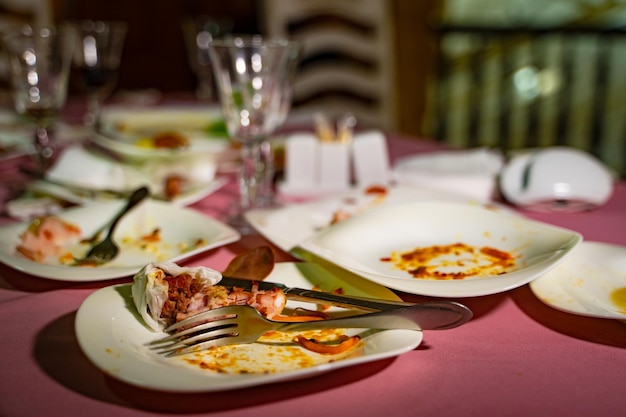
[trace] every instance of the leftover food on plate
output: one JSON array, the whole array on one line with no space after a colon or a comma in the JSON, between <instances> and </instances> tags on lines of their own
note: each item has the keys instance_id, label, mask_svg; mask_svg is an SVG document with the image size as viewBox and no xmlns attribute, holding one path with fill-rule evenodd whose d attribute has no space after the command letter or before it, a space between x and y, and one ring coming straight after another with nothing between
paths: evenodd
<instances>
[{"instance_id":1,"label":"leftover food on plate","mask_svg":"<svg viewBox=\"0 0 626 417\"><path fill-rule=\"evenodd\" d=\"M38 262L44 262L49 258L54 256L61 261L69 255L68 247L78 244L81 238L81 229L76 225L51 215L35 219L20 236L20 240L16 248L18 252L29 259Z\"/></svg>"},{"instance_id":2,"label":"leftover food on plate","mask_svg":"<svg viewBox=\"0 0 626 417\"><path fill-rule=\"evenodd\" d=\"M147 148L177 149L189 147L189 139L184 135L177 132L167 131L165 132L160 132L148 137L143 137L137 140L136 144L140 147Z\"/></svg>"},{"instance_id":3,"label":"leftover food on plate","mask_svg":"<svg viewBox=\"0 0 626 417\"><path fill-rule=\"evenodd\" d=\"M362 190L362 196L367 199L366 204L355 198L347 197L343 200L343 205L337 208L333 213L329 223L324 225L320 225L320 229L340 222L346 220L352 216L384 202L388 194L388 187L376 185L374 186L370 186Z\"/></svg>"},{"instance_id":4,"label":"leftover food on plate","mask_svg":"<svg viewBox=\"0 0 626 417\"><path fill-rule=\"evenodd\" d=\"M498 275L513 271L516 267L515 256L508 252L488 246L475 246L460 242L445 244L420 247L405 251L393 251L390 256L381 258L382 262L390 263L398 270L405 271L411 276L422 279L449 280L458 280L470 277L484 277Z\"/></svg>"},{"instance_id":5,"label":"leftover food on plate","mask_svg":"<svg viewBox=\"0 0 626 417\"><path fill-rule=\"evenodd\" d=\"M151 349L150 343L168 335L151 329L137 313L130 283L100 288L86 298L76 313L76 333L79 345L88 358L101 370L112 377L140 387L172 392L215 392L306 378L354 365L367 363L397 356L414 350L422 342L423 332L409 330L372 330L338 329L291 333L283 332L268 332L257 343L218 347L211 350L195 352L179 356L167 357ZM315 264L299 263L278 263L266 279L291 287L310 288L318 286L327 291L341 287L346 295L373 297L397 301L398 297L388 289L347 273L336 274ZM344 337L359 336L358 343L341 353L319 353L305 348L292 339L295 334L320 341L312 347L334 341L329 347L340 345ZM288 300L285 311L290 314L300 308L305 308L310 304ZM346 310L333 307L327 314L342 317Z\"/></svg>"},{"instance_id":6,"label":"leftover food on plate","mask_svg":"<svg viewBox=\"0 0 626 417\"><path fill-rule=\"evenodd\" d=\"M87 237L83 235L81 228L54 215L34 219L20 236L20 240L15 249L18 253L35 262L57 265L98 267L99 265L92 263L77 263L76 259L82 259L93 245ZM136 250L152 254L158 258L162 256L160 245L164 245L161 237L160 228L156 227L147 233L135 237L126 235L119 238L118 243L124 250ZM193 250L206 244L203 238L198 237L191 240L178 242L176 246L180 253Z\"/></svg>"},{"instance_id":7,"label":"leftover food on plate","mask_svg":"<svg viewBox=\"0 0 626 417\"><path fill-rule=\"evenodd\" d=\"M299 243L298 254L306 260L309 253L375 282L397 290L423 295L445 297L464 297L486 295L509 290L528 283L557 266L583 238L579 233L482 206L456 202L432 201L380 206L320 231Z\"/></svg>"},{"instance_id":8,"label":"leftover food on plate","mask_svg":"<svg viewBox=\"0 0 626 417\"><path fill-rule=\"evenodd\" d=\"M156 331L161 331L167 327L188 317L208 310L231 305L249 305L258 310L261 314L270 319L281 314L286 302L286 295L278 287L273 291L245 291L235 288L231 289L217 284L221 279L221 273L206 267L181 267L174 263L149 263L135 275L132 289L133 301L139 313L148 326Z\"/></svg>"},{"instance_id":9,"label":"leftover food on plate","mask_svg":"<svg viewBox=\"0 0 626 417\"><path fill-rule=\"evenodd\" d=\"M75 266L75 259L82 259L91 246L89 241L123 207L126 201L96 201L82 207L69 208L50 217L0 227L0 262L12 268L35 276L65 281L93 281L132 276L149 262L175 262L214 248L236 241L241 237L234 229L219 221L196 211L168 203L149 199L142 202L121 219L114 233L113 237L120 250L118 254L112 261L95 267L91 265Z\"/></svg>"},{"instance_id":10,"label":"leftover food on plate","mask_svg":"<svg viewBox=\"0 0 626 417\"><path fill-rule=\"evenodd\" d=\"M220 285L221 273L206 267L181 267L174 263L150 263L135 275L132 287L132 296L135 307L146 324L154 331L162 331L166 328L187 318L206 311L226 306L245 305L253 307L266 318L277 321L309 321L322 319L326 316L311 312L307 315L296 314L292 315L284 314L287 298L282 289L277 287L267 290L261 290L255 285L250 292L236 286L231 288ZM336 337L333 341L328 339L329 332L316 331L310 334L321 334L317 337L305 337L298 335L287 340L279 336L280 332L273 331L264 335L265 339L272 340L281 339L281 343L292 343L322 354L337 354L353 348L359 336L348 337L336 331L332 332ZM334 341L339 343L327 344Z\"/></svg>"}]
</instances>

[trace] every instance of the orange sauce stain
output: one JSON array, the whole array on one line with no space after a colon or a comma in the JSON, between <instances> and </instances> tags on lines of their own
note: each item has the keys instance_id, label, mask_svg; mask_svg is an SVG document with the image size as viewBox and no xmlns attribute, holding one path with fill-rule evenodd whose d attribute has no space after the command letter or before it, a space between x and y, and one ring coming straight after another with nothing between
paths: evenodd
<instances>
[{"instance_id":1,"label":"orange sauce stain","mask_svg":"<svg viewBox=\"0 0 626 417\"><path fill-rule=\"evenodd\" d=\"M626 287L621 287L611 292L610 297L612 302L619 308L620 312L625 313L626 315Z\"/></svg>"}]
</instances>

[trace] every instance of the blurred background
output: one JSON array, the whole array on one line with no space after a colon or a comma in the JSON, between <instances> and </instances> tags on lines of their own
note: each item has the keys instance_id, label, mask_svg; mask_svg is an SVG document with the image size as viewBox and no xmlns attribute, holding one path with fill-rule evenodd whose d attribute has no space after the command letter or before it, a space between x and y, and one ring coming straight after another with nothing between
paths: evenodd
<instances>
[{"instance_id":1,"label":"blurred background","mask_svg":"<svg viewBox=\"0 0 626 417\"><path fill-rule=\"evenodd\" d=\"M123 20L129 24L116 92L155 90L172 96L197 93L198 77L189 58L183 22L202 16L212 17L233 33L256 33L288 36L302 40L305 50L296 82L294 113L309 113L322 109L333 117L347 111L355 112L361 125L389 129L405 134L442 141L458 147L495 147L508 151L522 148L569 145L594 153L623 177L626 173L626 107L624 63L626 59L626 1L620 0L313 0L231 0L224 2L205 0L0 0L1 25L15 20L42 23L81 19Z\"/></svg>"}]
</instances>

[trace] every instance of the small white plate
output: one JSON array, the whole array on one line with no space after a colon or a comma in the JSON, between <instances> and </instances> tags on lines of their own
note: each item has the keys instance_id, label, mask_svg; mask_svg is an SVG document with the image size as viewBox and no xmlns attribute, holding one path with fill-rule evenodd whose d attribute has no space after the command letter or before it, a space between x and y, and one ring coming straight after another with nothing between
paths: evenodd
<instances>
[{"instance_id":1,"label":"small white plate","mask_svg":"<svg viewBox=\"0 0 626 417\"><path fill-rule=\"evenodd\" d=\"M20 271L40 277L64 281L90 281L111 279L133 275L146 264L152 261L179 261L200 253L239 240L240 236L238 232L223 223L190 209L152 200L147 200L128 213L120 222L115 232L115 237L120 247L120 253L114 260L102 266L96 267L63 265L59 262L55 263L39 263L22 256L16 250L21 235L27 228L30 222L15 224L0 228L0 262ZM90 236L106 223L126 204L123 200L112 202L96 202L84 207L64 211L56 216L80 227L83 236ZM140 238L159 228L161 240L146 246L139 243ZM68 249L75 257L82 257L88 248L85 244L80 244Z\"/></svg>"},{"instance_id":2,"label":"small white plate","mask_svg":"<svg viewBox=\"0 0 626 417\"><path fill-rule=\"evenodd\" d=\"M239 155L239 151L233 147L226 136L210 133L210 126L215 123L220 123L224 120L218 107L196 107L174 106L144 109L125 108L119 109L109 109L103 114L100 135L95 135L94 142L130 161L139 161L161 159L183 158L203 154L215 155L218 162L230 162ZM167 131L183 134L189 141L189 146L182 149L162 149L150 148L140 145L140 139L154 133Z\"/></svg>"},{"instance_id":3,"label":"small white plate","mask_svg":"<svg viewBox=\"0 0 626 417\"><path fill-rule=\"evenodd\" d=\"M148 349L145 343L164 337L164 333L151 331L142 322L132 303L129 284L103 288L90 295L83 303L77 312L75 327L79 345L89 359L100 369L112 377L140 387L172 392L208 392L235 389L309 377L350 366L396 356L415 349L422 341L422 332L406 330L368 331L360 333L363 337L358 347L346 357L319 355L294 346L254 344L218 348L221 354L214 357L210 351L177 357L167 358ZM383 287L366 284L366 291L314 266L308 266L315 275L324 277L324 288L343 288L346 294L398 300L395 296ZM296 264L277 264L268 280L302 288L312 288L315 283L310 281L301 273ZM289 307L301 306L306 304L288 302ZM211 366L225 371L211 370ZM247 372L236 372L244 368Z\"/></svg>"},{"instance_id":4,"label":"small white plate","mask_svg":"<svg viewBox=\"0 0 626 417\"><path fill-rule=\"evenodd\" d=\"M343 194L313 201L286 205L275 209L257 209L246 212L246 218L254 228L279 247L285 251L291 251L301 242L330 226L334 215L339 211L355 215L362 214L373 208L409 202L426 201L448 201L463 202L469 205L484 205L476 201L464 196L404 185L387 186L387 194L383 197L376 194L367 194L363 189L354 189ZM489 204L490 208L497 211L511 211L495 204Z\"/></svg>"},{"instance_id":5,"label":"small white plate","mask_svg":"<svg viewBox=\"0 0 626 417\"><path fill-rule=\"evenodd\" d=\"M465 297L487 295L512 289L527 283L555 267L583 239L578 233L509 214L466 204L446 202L421 202L382 207L377 208L337 224L300 243L303 249L377 283L394 289L416 294L445 297ZM482 273L460 279L415 278L410 273L382 260L397 252L406 252L414 249L436 245L449 245L461 242L475 248L488 247L507 252L515 258L515 265L502 271ZM458 262L451 267L436 262L436 271L463 272L467 266L459 266ZM480 255L477 262L484 263L484 256Z\"/></svg>"},{"instance_id":6,"label":"small white plate","mask_svg":"<svg viewBox=\"0 0 626 417\"><path fill-rule=\"evenodd\" d=\"M530 287L534 294L543 302L549 306L562 311L579 315L602 318L626 320L626 303L623 298L626 293L626 247L598 242L582 242L564 262L553 270L531 283ZM620 303L612 298L619 290L622 295Z\"/></svg>"},{"instance_id":7,"label":"small white plate","mask_svg":"<svg viewBox=\"0 0 626 417\"><path fill-rule=\"evenodd\" d=\"M52 196L67 202L81 205L86 204L90 204L96 201L110 201L117 198L106 192L101 192L101 189L75 188L69 182L67 187L59 184L55 184L44 180L37 180L32 182L28 186L29 190L47 195ZM201 200L223 187L228 180L224 177L220 177L206 183L195 183L185 187L179 195L168 201L170 203L179 206L187 206L195 203ZM129 188L128 193L132 192Z\"/></svg>"}]
</instances>

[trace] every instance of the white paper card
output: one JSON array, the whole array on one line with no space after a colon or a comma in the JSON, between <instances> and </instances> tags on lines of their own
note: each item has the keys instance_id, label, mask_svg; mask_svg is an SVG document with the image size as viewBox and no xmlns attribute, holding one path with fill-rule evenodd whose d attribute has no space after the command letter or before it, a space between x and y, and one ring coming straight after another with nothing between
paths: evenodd
<instances>
[{"instance_id":1,"label":"white paper card","mask_svg":"<svg viewBox=\"0 0 626 417\"><path fill-rule=\"evenodd\" d=\"M320 143L319 185L322 190L330 190L334 191L347 190L350 185L350 148L348 144L342 143Z\"/></svg>"},{"instance_id":2,"label":"white paper card","mask_svg":"<svg viewBox=\"0 0 626 417\"><path fill-rule=\"evenodd\" d=\"M385 137L381 132L367 132L355 136L352 146L354 172L355 180L358 186L362 188L373 185L386 185L390 177L390 168L388 150Z\"/></svg>"},{"instance_id":3,"label":"white paper card","mask_svg":"<svg viewBox=\"0 0 626 417\"><path fill-rule=\"evenodd\" d=\"M311 190L317 187L317 183L319 159L319 142L314 134L294 134L285 142L285 151L286 155L285 168L286 188L297 190Z\"/></svg>"}]
</instances>

